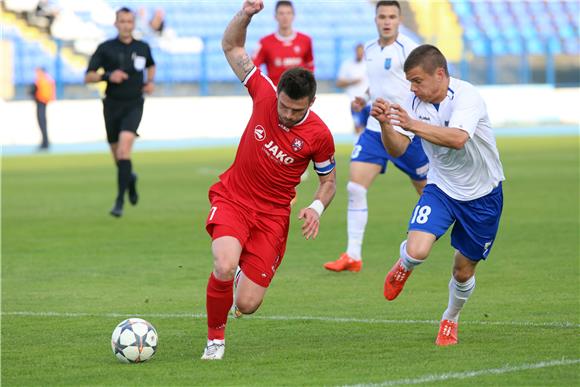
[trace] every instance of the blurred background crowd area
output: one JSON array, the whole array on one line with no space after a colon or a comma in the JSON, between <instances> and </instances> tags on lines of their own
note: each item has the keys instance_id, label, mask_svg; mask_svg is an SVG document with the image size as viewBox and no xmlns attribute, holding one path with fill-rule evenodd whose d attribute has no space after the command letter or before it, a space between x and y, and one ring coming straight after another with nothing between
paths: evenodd
<instances>
[{"instance_id":1,"label":"blurred background crowd area","mask_svg":"<svg viewBox=\"0 0 580 387\"><path fill-rule=\"evenodd\" d=\"M114 24L116 9L126 5L136 12L136 37L145 40L151 45L157 66L157 96L226 95L243 93L243 89L227 63L221 49L221 35L232 16L240 7L242 0L142 1L95 0L2 0L0 18L2 28L0 44L0 98L7 100L27 99L27 87L34 82L35 67L44 67L56 80L58 99L88 98L97 95L99 90L82 85L88 59L99 43L116 35ZM419 42L435 44L440 47L449 60L451 74L478 85L529 84L546 84L578 87L580 79L580 39L578 25L580 14L580 0L533 0L495 1L469 0L401 0L404 27L400 30ZM355 45L378 37L374 21L375 2L366 0L293 0L296 12L294 29L310 35L313 39L316 75L321 92L335 92L334 83L341 63L354 55ZM252 52L261 37L277 30L273 15L275 0L266 0L264 11L255 17L248 31L247 47Z\"/></svg>"}]
</instances>

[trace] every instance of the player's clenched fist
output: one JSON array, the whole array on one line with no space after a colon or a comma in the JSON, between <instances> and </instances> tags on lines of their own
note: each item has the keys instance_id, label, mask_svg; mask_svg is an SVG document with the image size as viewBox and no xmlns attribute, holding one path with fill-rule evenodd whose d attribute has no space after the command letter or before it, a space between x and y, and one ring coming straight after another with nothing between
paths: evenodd
<instances>
[{"instance_id":1,"label":"player's clenched fist","mask_svg":"<svg viewBox=\"0 0 580 387\"><path fill-rule=\"evenodd\" d=\"M376 119L381 123L389 123L389 116L390 104L382 98L377 98L373 103L370 113L372 117Z\"/></svg>"},{"instance_id":2,"label":"player's clenched fist","mask_svg":"<svg viewBox=\"0 0 580 387\"><path fill-rule=\"evenodd\" d=\"M407 112L398 104L393 104L395 105L391 105L390 110L388 117L391 125L397 125L407 130L413 130L412 125L413 121Z\"/></svg>"},{"instance_id":3,"label":"player's clenched fist","mask_svg":"<svg viewBox=\"0 0 580 387\"><path fill-rule=\"evenodd\" d=\"M264 7L263 1L261 0L245 0L243 4L242 9L248 16L252 16L257 13L261 11Z\"/></svg>"}]
</instances>

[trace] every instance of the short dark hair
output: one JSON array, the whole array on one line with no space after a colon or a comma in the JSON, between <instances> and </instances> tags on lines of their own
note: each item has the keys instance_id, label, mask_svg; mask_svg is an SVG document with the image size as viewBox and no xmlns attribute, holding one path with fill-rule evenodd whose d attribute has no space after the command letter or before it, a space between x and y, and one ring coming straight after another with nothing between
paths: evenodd
<instances>
[{"instance_id":1,"label":"short dark hair","mask_svg":"<svg viewBox=\"0 0 580 387\"><path fill-rule=\"evenodd\" d=\"M126 7L120 7L116 12L116 19L117 19L119 14L122 13L130 13L134 15L134 13L130 8Z\"/></svg>"},{"instance_id":2,"label":"short dark hair","mask_svg":"<svg viewBox=\"0 0 580 387\"><path fill-rule=\"evenodd\" d=\"M277 89L278 93L283 92L291 99L296 100L308 97L310 102L314 99L316 92L317 86L315 78L312 72L303 68L297 67L295 68L289 69L284 72L281 77Z\"/></svg>"},{"instance_id":3,"label":"short dark hair","mask_svg":"<svg viewBox=\"0 0 580 387\"><path fill-rule=\"evenodd\" d=\"M292 1L286 0L278 0L275 7L275 11L277 11L280 6L287 6L291 7L294 11L294 7Z\"/></svg>"},{"instance_id":4,"label":"short dark hair","mask_svg":"<svg viewBox=\"0 0 580 387\"><path fill-rule=\"evenodd\" d=\"M381 0L376 3L376 6L375 11L377 11L380 6L394 6L398 8L399 12L400 15L401 11L401 7L399 2L398 1L390 0Z\"/></svg>"},{"instance_id":5,"label":"short dark hair","mask_svg":"<svg viewBox=\"0 0 580 387\"><path fill-rule=\"evenodd\" d=\"M444 56L438 48L432 45L426 44L417 47L411 51L404 64L404 71L405 73L416 67L420 66L425 72L431 75L434 74L437 68L443 68L447 77L449 75L446 58Z\"/></svg>"}]
</instances>

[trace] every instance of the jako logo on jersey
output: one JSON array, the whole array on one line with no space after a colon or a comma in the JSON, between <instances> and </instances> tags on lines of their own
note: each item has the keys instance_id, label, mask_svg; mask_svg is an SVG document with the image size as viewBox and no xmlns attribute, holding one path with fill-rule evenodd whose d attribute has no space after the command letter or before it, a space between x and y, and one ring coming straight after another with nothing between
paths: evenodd
<instances>
[{"instance_id":1,"label":"jako logo on jersey","mask_svg":"<svg viewBox=\"0 0 580 387\"><path fill-rule=\"evenodd\" d=\"M302 148L304 144L304 142L303 140L299 138L295 138L292 143L292 148L294 151L295 152L299 152Z\"/></svg>"},{"instance_id":2,"label":"jako logo on jersey","mask_svg":"<svg viewBox=\"0 0 580 387\"><path fill-rule=\"evenodd\" d=\"M273 141L270 141L270 142L264 145L264 146L268 153L272 153L271 154L275 160L283 163L288 165L294 162L294 158L293 158L289 156L280 149L279 149L278 145L275 145Z\"/></svg>"},{"instance_id":3,"label":"jako logo on jersey","mask_svg":"<svg viewBox=\"0 0 580 387\"><path fill-rule=\"evenodd\" d=\"M261 125L257 125L254 130L254 135L256 140L258 141L262 141L265 139L266 135L265 130Z\"/></svg>"},{"instance_id":4,"label":"jako logo on jersey","mask_svg":"<svg viewBox=\"0 0 580 387\"><path fill-rule=\"evenodd\" d=\"M418 115L419 119L426 121L430 121L430 117L419 115L419 117Z\"/></svg>"}]
</instances>

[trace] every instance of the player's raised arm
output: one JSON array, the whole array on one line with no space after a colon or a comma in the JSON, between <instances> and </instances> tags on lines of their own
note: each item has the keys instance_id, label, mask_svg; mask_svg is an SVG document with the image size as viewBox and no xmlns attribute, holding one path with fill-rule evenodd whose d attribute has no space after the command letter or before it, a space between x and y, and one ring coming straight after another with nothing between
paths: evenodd
<instances>
[{"instance_id":1,"label":"player's raised arm","mask_svg":"<svg viewBox=\"0 0 580 387\"><path fill-rule=\"evenodd\" d=\"M264 6L262 0L245 0L240 11L235 15L228 25L224 33L222 40L222 48L227 59L232 69L238 78L243 81L248 73L255 67L250 56L245 49L246 35L247 28L250 23L252 16L256 14L262 10Z\"/></svg>"},{"instance_id":2,"label":"player's raised arm","mask_svg":"<svg viewBox=\"0 0 580 387\"><path fill-rule=\"evenodd\" d=\"M319 229L320 217L325 208L329 205L334 197L336 190L336 170L333 169L331 172L326 175L319 175L320 183L315 195L315 199L310 206L302 209L299 214L299 219L304 219L302 230L303 236L307 239L316 238Z\"/></svg>"}]
</instances>

